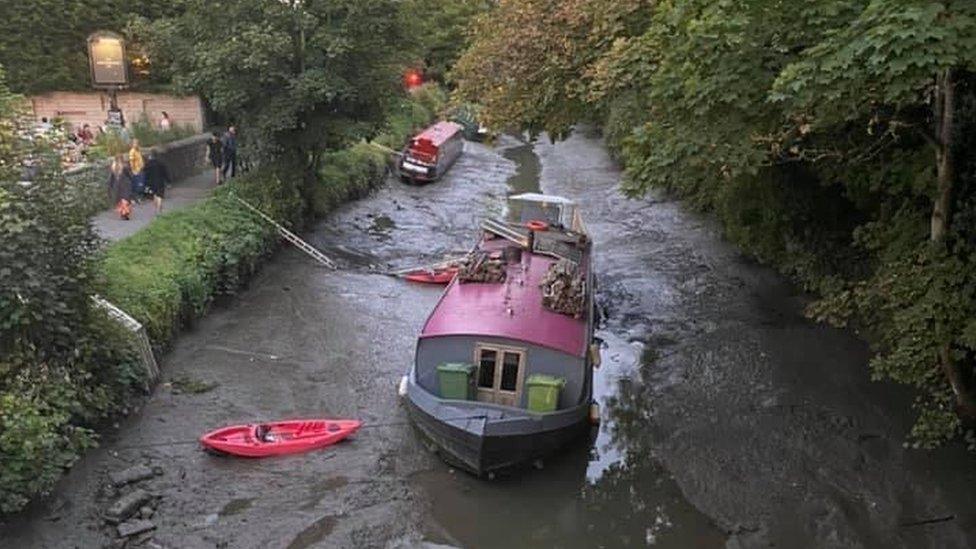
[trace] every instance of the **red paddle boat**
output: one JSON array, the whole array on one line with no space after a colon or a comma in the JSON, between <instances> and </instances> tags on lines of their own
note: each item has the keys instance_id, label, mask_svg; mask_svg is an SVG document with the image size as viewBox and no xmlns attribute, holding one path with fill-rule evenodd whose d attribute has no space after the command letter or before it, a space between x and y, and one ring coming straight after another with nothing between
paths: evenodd
<instances>
[{"instance_id":1,"label":"red paddle boat","mask_svg":"<svg viewBox=\"0 0 976 549\"><path fill-rule=\"evenodd\" d=\"M436 269L419 269L403 274L404 278L408 281L431 284L448 284L456 275L458 271L458 267L448 267Z\"/></svg>"},{"instance_id":2,"label":"red paddle boat","mask_svg":"<svg viewBox=\"0 0 976 549\"><path fill-rule=\"evenodd\" d=\"M199 441L207 449L222 453L245 457L262 457L298 453L321 448L337 443L358 431L362 424L360 420L344 420L315 419L311 420L296 420L232 426L219 429L206 434Z\"/></svg>"}]
</instances>

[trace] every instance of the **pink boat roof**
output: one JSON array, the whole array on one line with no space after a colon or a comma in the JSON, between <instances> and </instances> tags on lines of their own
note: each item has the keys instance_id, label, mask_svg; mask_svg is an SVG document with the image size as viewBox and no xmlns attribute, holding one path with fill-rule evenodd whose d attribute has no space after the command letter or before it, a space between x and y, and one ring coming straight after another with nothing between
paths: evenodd
<instances>
[{"instance_id":1,"label":"pink boat roof","mask_svg":"<svg viewBox=\"0 0 976 549\"><path fill-rule=\"evenodd\" d=\"M421 339L445 336L477 336L506 338L552 349L576 356L585 356L587 327L585 319L578 319L543 308L540 282L555 259L525 252L521 264L509 265L507 280L503 283L459 283L456 278L449 286L427 321L420 335ZM522 265L528 267L523 273Z\"/></svg>"}]
</instances>

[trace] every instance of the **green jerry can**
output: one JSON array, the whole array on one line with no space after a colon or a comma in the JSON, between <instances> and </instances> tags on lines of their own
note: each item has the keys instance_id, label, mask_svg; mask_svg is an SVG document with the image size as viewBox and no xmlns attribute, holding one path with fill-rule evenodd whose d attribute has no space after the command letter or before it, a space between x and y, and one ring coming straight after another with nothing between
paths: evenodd
<instances>
[{"instance_id":1,"label":"green jerry can","mask_svg":"<svg viewBox=\"0 0 976 549\"><path fill-rule=\"evenodd\" d=\"M474 364L460 363L444 363L437 366L437 368L441 398L445 399L462 400L475 400L476 393L473 374L476 368Z\"/></svg>"},{"instance_id":2,"label":"green jerry can","mask_svg":"<svg viewBox=\"0 0 976 549\"><path fill-rule=\"evenodd\" d=\"M558 410L559 395L566 382L565 379L546 375L535 374L529 376L525 384L528 391L528 410L535 412L552 412Z\"/></svg>"}]
</instances>

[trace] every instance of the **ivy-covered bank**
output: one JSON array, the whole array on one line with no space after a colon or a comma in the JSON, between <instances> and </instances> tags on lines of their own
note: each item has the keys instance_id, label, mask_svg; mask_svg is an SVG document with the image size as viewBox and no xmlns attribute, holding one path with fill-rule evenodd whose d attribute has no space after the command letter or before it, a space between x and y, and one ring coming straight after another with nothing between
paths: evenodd
<instances>
[{"instance_id":1,"label":"ivy-covered bank","mask_svg":"<svg viewBox=\"0 0 976 549\"><path fill-rule=\"evenodd\" d=\"M95 252L99 243L81 205L84 199L58 173L41 174L45 186L4 185L0 192L0 222L6 238L0 246L0 281L5 284L0 300L3 352L0 356L0 514L19 511L36 495L46 493L83 451L97 444L97 428L115 416L130 412L144 384L144 373L120 330L89 302L90 294L99 293L144 324L155 347L164 348L186 324L203 315L218 296L235 294L280 244L275 230L242 207L231 195L239 196L296 231L345 201L366 195L386 178L387 154L364 142L343 150L323 153L316 178L288 166L268 166L240 176L200 203L164 215L139 232L110 246L101 257ZM414 130L430 122L443 106L446 97L440 89L431 85L398 103L377 142L398 147ZM57 239L58 246L42 245L37 239ZM19 252L28 249L37 251L28 257ZM50 342L48 327L57 328Z\"/></svg>"}]
</instances>

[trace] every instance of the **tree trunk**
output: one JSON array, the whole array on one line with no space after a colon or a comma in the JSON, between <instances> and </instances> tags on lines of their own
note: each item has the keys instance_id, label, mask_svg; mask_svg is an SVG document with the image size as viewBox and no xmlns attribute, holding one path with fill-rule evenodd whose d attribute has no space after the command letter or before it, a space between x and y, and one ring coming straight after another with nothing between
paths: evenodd
<instances>
[{"instance_id":1,"label":"tree trunk","mask_svg":"<svg viewBox=\"0 0 976 549\"><path fill-rule=\"evenodd\" d=\"M937 191L933 203L930 237L933 242L943 242L951 220L951 201L954 176L952 153L954 118L954 82L950 71L946 70L939 75L936 80L935 105L935 119L937 182Z\"/></svg>"},{"instance_id":2,"label":"tree trunk","mask_svg":"<svg viewBox=\"0 0 976 549\"><path fill-rule=\"evenodd\" d=\"M951 205L954 179L953 144L955 97L955 84L951 70L945 70L937 76L936 83L934 112L935 118L937 189L933 202L930 236L931 241L938 243L944 242L951 222ZM940 348L938 358L942 371L954 394L957 413L966 420L971 421L976 420L976 393L972 390L963 365L952 359L952 342L947 342Z\"/></svg>"}]
</instances>

